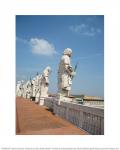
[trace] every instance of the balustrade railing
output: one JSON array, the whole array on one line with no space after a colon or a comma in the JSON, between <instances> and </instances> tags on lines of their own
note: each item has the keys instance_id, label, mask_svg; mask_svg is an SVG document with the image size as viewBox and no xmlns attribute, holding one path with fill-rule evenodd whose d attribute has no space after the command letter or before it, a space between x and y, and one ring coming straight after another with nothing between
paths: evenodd
<instances>
[{"instance_id":1,"label":"balustrade railing","mask_svg":"<svg viewBox=\"0 0 120 150\"><path fill-rule=\"evenodd\" d=\"M104 133L104 109L100 108L90 107L91 106L86 106L79 104L68 102L61 101L60 104L59 104L57 99L53 98L49 98L45 99L44 105L53 110L54 113L59 116L69 121L78 127L85 130L86 131L91 134L96 135L103 135Z\"/></svg>"}]
</instances>

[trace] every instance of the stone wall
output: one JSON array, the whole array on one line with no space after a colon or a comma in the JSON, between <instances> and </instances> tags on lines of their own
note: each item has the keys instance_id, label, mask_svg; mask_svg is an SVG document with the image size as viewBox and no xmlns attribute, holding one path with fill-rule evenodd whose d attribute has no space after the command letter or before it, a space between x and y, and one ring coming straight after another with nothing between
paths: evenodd
<instances>
[{"instance_id":1,"label":"stone wall","mask_svg":"<svg viewBox=\"0 0 120 150\"><path fill-rule=\"evenodd\" d=\"M91 107L89 106L82 106L84 105L69 102L61 101L59 105L57 98L46 98L44 104L44 105L53 110L54 113L59 116L69 121L78 127L85 130L86 131L91 134L98 135L103 135L104 133L104 109Z\"/></svg>"}]
</instances>

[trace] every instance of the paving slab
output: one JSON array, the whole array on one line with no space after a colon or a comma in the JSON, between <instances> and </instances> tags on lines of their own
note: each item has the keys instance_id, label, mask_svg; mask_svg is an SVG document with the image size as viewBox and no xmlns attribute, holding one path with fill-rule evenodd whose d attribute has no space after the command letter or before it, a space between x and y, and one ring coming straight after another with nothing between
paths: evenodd
<instances>
[{"instance_id":1,"label":"paving slab","mask_svg":"<svg viewBox=\"0 0 120 150\"><path fill-rule=\"evenodd\" d=\"M83 130L78 128L71 123L66 120L63 119L58 116L57 116L46 107L44 106L40 106L36 104L32 101L23 98L17 97L16 100L16 134L19 135L85 135L88 133Z\"/></svg>"}]
</instances>

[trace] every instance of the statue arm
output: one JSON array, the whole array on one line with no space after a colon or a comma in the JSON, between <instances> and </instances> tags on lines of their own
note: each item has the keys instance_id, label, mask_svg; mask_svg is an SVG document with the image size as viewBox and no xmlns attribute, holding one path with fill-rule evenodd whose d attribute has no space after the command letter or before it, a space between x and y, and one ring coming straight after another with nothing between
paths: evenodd
<instances>
[{"instance_id":1,"label":"statue arm","mask_svg":"<svg viewBox=\"0 0 120 150\"><path fill-rule=\"evenodd\" d=\"M72 71L70 68L71 66L68 64L64 64L66 65L64 66L66 71L70 76Z\"/></svg>"},{"instance_id":2,"label":"statue arm","mask_svg":"<svg viewBox=\"0 0 120 150\"><path fill-rule=\"evenodd\" d=\"M66 69L67 73L71 76L73 76L71 77L75 76L76 73L75 72L72 66L68 65L67 64Z\"/></svg>"},{"instance_id":3,"label":"statue arm","mask_svg":"<svg viewBox=\"0 0 120 150\"><path fill-rule=\"evenodd\" d=\"M45 73L44 71L43 79L44 77L44 81L46 85L49 85L49 78L48 77L49 73L46 71Z\"/></svg>"},{"instance_id":4,"label":"statue arm","mask_svg":"<svg viewBox=\"0 0 120 150\"><path fill-rule=\"evenodd\" d=\"M46 84L49 84L49 80L48 77L49 76L45 77L45 80Z\"/></svg>"},{"instance_id":5,"label":"statue arm","mask_svg":"<svg viewBox=\"0 0 120 150\"><path fill-rule=\"evenodd\" d=\"M64 64L65 69L67 73L71 76L74 76L75 74L75 72L73 68L70 63L70 62L69 58L67 62L67 59L66 62Z\"/></svg>"},{"instance_id":6,"label":"statue arm","mask_svg":"<svg viewBox=\"0 0 120 150\"><path fill-rule=\"evenodd\" d=\"M72 69L71 63L70 64L70 59L67 55L65 58L64 56L64 61L63 61L64 63L64 67L66 71L70 76L71 74L71 72L72 70L70 70L70 66L71 68Z\"/></svg>"}]
</instances>

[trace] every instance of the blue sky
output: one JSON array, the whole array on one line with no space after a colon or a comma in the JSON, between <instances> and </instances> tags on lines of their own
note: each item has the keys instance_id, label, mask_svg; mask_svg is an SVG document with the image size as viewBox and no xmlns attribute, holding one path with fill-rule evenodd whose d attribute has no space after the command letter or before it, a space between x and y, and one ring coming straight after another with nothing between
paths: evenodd
<instances>
[{"instance_id":1,"label":"blue sky","mask_svg":"<svg viewBox=\"0 0 120 150\"><path fill-rule=\"evenodd\" d=\"M57 76L58 64L60 60L62 54L65 48L71 48L73 51L71 62L73 68L78 61L79 63L77 69L75 78L73 80L72 90L72 94L83 94L93 96L100 96L104 97L104 16L98 16L92 15L84 16L86 15L80 16L27 16L16 16L16 76L17 80L27 80L31 77L35 76L37 72L41 73L47 65L51 66L52 70L50 77L50 84L49 91L53 93L57 93Z\"/></svg>"}]
</instances>

